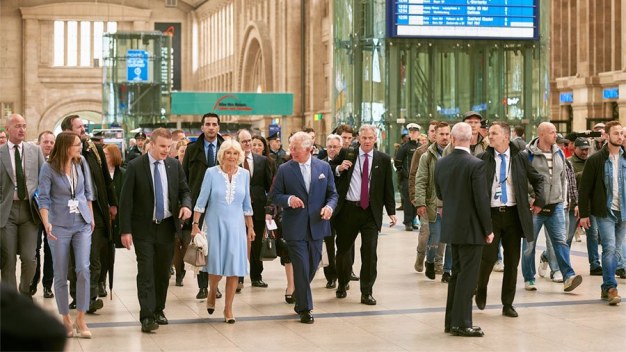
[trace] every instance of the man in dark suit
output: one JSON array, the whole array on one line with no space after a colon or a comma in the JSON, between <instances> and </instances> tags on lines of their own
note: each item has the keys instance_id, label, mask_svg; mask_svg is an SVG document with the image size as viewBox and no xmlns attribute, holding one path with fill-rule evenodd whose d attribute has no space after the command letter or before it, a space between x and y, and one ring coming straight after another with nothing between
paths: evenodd
<instances>
[{"instance_id":1,"label":"man in dark suit","mask_svg":"<svg viewBox=\"0 0 626 352\"><path fill-rule=\"evenodd\" d=\"M527 156L518 149L517 144L510 140L510 126L503 122L494 122L489 129L489 137L490 145L485 152L477 156L485 162L485 168L488 191L490 198L491 213L494 236L494 241L483 249L475 300L479 309L485 309L489 278L497 258L500 240L502 239L504 268L501 296L503 307L502 314L509 317L517 317L518 314L512 304L515 296L518 268L521 250L521 239L525 238L530 242L534 241L533 221L530 203L528 197L529 191L528 184L532 185L535 197L532 208L534 213L538 213L544 204L544 178L531 166Z\"/></svg>"},{"instance_id":2,"label":"man in dark suit","mask_svg":"<svg viewBox=\"0 0 626 352\"><path fill-rule=\"evenodd\" d=\"M486 183L485 162L471 155L470 148L472 129L469 124L460 121L452 129L452 143L455 148L449 155L438 160L435 167L435 184L437 197L443 201L442 224L442 242L451 245L452 263L452 274L449 282L446 306L445 331L457 336L474 336L479 337L485 335L481 329L472 325L472 294L476 286L482 251L485 244L492 242L493 237L489 203L489 190Z\"/></svg>"},{"instance_id":3,"label":"man in dark suit","mask_svg":"<svg viewBox=\"0 0 626 352\"><path fill-rule=\"evenodd\" d=\"M202 118L201 134L194 143L189 144L186 150L182 165L191 193L192 204L194 207L200 192L202 182L207 168L212 167L218 164L216 156L223 139L219 134L220 126L220 120L218 115L214 113L206 113ZM197 278L199 290L195 299L202 299L207 298L208 292L208 273L204 272L199 272ZM199 221L202 223L205 215L203 213ZM217 298L221 298L221 294L218 289L217 294Z\"/></svg>"},{"instance_id":4,"label":"man in dark suit","mask_svg":"<svg viewBox=\"0 0 626 352\"><path fill-rule=\"evenodd\" d=\"M313 305L310 283L313 279L321 258L323 238L330 235L330 219L337 204L337 195L331 168L327 163L311 156L313 141L306 132L297 132L290 139L290 144L289 148L292 159L280 166L271 191L271 198L274 204L283 207L283 237L287 242L289 254L292 262L294 274L296 304L294 310L300 315L300 322L310 324L315 321L311 313Z\"/></svg>"},{"instance_id":5,"label":"man in dark suit","mask_svg":"<svg viewBox=\"0 0 626 352\"><path fill-rule=\"evenodd\" d=\"M129 250L134 241L138 267L137 286L140 311L141 331L146 332L156 330L159 325L169 324L164 312L169 280L169 271L172 261L175 235L181 236L182 222L191 217L191 198L182 167L178 161L168 156L171 140L171 133L162 127L153 132L152 145L150 151L130 162L127 169L121 193L121 212L120 224L122 244Z\"/></svg>"},{"instance_id":6,"label":"man in dark suit","mask_svg":"<svg viewBox=\"0 0 626 352\"><path fill-rule=\"evenodd\" d=\"M359 131L359 137L360 147L356 150L352 148L343 148L331 163L338 178L337 183L339 198L338 206L336 210L333 225L337 233L337 242L336 264L338 279L337 298L346 298L351 271L352 262L350 251L359 232L361 233L361 259L362 263L360 277L361 303L368 305L375 305L376 301L372 295L372 290L377 274L377 249L378 235L382 226L382 211L384 206L390 218L390 225L394 226L397 220L395 214L395 205L391 159L388 155L374 149L376 141L376 128L371 125L362 125Z\"/></svg>"},{"instance_id":7,"label":"man in dark suit","mask_svg":"<svg viewBox=\"0 0 626 352\"><path fill-rule=\"evenodd\" d=\"M95 226L92 234L90 260L90 291L91 299L88 313L92 313L103 307L103 301L98 298L98 283L102 270L107 270L102 268L102 254L107 252L107 246L111 246L113 242L111 221L117 216L117 198L114 187L106 162L106 156L101 146L93 143L88 136L82 119L77 115L69 115L62 121L61 128L65 131L70 131L79 135L83 144L82 154L86 161L90 170L93 192L96 198L92 203ZM69 271L70 287L70 293L73 298L69 308L74 309L76 304L76 279L73 260Z\"/></svg>"},{"instance_id":8,"label":"man in dark suit","mask_svg":"<svg viewBox=\"0 0 626 352\"><path fill-rule=\"evenodd\" d=\"M269 193L273 177L271 168L265 156L252 153L252 136L248 130L243 129L239 131L238 138L245 155L243 166L251 173L250 182L250 193L253 211L253 221L254 231L257 235L251 244L250 251L250 277L252 286L264 288L269 286L262 280L263 264L260 258L260 254L262 241L265 230L265 207L267 204L267 194Z\"/></svg>"}]
</instances>

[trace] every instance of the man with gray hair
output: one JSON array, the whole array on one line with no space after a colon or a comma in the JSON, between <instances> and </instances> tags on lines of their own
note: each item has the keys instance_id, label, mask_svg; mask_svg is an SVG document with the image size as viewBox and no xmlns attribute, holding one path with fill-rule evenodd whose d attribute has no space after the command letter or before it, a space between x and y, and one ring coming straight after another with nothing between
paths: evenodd
<instances>
[{"instance_id":1,"label":"man with gray hair","mask_svg":"<svg viewBox=\"0 0 626 352\"><path fill-rule=\"evenodd\" d=\"M485 333L478 327L473 325L472 316L472 293L476 287L483 247L493 241L493 237L488 186L486 185L485 162L471 155L470 146L472 135L472 128L468 123L460 122L451 129L453 151L448 155L438 160L434 171L435 185L437 197L443 201L442 241L451 246L452 264L452 274L449 282L447 298L444 331L456 336L481 337Z\"/></svg>"},{"instance_id":2,"label":"man with gray hair","mask_svg":"<svg viewBox=\"0 0 626 352\"><path fill-rule=\"evenodd\" d=\"M390 218L390 226L394 226L396 221L391 159L388 155L374 149L377 137L377 129L371 125L362 125L359 131L359 138L360 146L357 150L345 148L331 162L337 177L337 188L339 196L339 200L333 225L337 231L337 248L336 263L339 283L336 293L336 298L346 298L352 263L350 253L358 234L361 233L361 257L362 263L360 277L361 304L373 305L377 303L372 294L372 290L377 274L377 249L378 235L382 226L382 211L384 206Z\"/></svg>"},{"instance_id":3,"label":"man with gray hair","mask_svg":"<svg viewBox=\"0 0 626 352\"><path fill-rule=\"evenodd\" d=\"M546 228L545 232L552 243L557 261L564 280L564 291L568 292L573 290L582 283L582 277L575 274L570 262L570 249L566 242L564 202L567 190L566 185L566 161L563 153L556 143L557 135L555 126L549 122L542 122L537 129L538 137L532 140L524 152L534 168L543 176L546 183L543 187L545 191L545 204L539 213L533 215L534 241L530 242L524 239L523 244L522 269L526 290L533 291L537 289L535 285L535 250L538 234L544 224ZM534 200L535 195L532 191L530 195Z\"/></svg>"}]
</instances>

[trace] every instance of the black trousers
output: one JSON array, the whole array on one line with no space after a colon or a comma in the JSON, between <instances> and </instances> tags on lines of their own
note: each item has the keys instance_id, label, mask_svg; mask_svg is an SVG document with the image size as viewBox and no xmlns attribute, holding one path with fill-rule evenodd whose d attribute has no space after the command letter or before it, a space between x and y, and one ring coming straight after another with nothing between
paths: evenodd
<instances>
[{"instance_id":1,"label":"black trousers","mask_svg":"<svg viewBox=\"0 0 626 352\"><path fill-rule=\"evenodd\" d=\"M512 305L515 297L516 285L519 261L520 261L521 241L523 235L523 231L516 207L510 207L504 212L500 212L496 209L492 209L491 215L492 219L494 238L493 242L485 247L482 254L477 288L486 290L493 267L497 259L498 249L500 241L502 240L504 269L501 293L501 301L503 305Z\"/></svg>"},{"instance_id":2,"label":"black trousers","mask_svg":"<svg viewBox=\"0 0 626 352\"><path fill-rule=\"evenodd\" d=\"M400 189L402 195L401 199L403 208L404 216L403 224L408 226L409 225L413 226L413 222L417 214L415 206L411 202L409 195L409 183L408 178L403 178Z\"/></svg>"},{"instance_id":3,"label":"black trousers","mask_svg":"<svg viewBox=\"0 0 626 352\"><path fill-rule=\"evenodd\" d=\"M140 320L146 318L153 318L155 313L164 311L169 283L169 271L172 261L174 250L174 246L175 230L173 217L170 217L159 224L151 224L145 233L141 236L133 236L133 242L137 259L137 288L138 298L140 305Z\"/></svg>"},{"instance_id":4,"label":"black trousers","mask_svg":"<svg viewBox=\"0 0 626 352\"><path fill-rule=\"evenodd\" d=\"M257 281L262 280L263 265L263 261L260 260L260 256L262 241L264 235L265 227L265 219L259 220L254 219L253 224L253 228L256 236L255 237L251 244L250 259L250 279L253 281Z\"/></svg>"},{"instance_id":5,"label":"black trousers","mask_svg":"<svg viewBox=\"0 0 626 352\"><path fill-rule=\"evenodd\" d=\"M337 246L336 261L336 266L339 285L343 286L349 284L352 267L353 257L350 252L353 249L355 240L358 234L361 233L361 258L362 264L360 274L360 289L362 294L371 294L373 286L377 276L377 256L378 228L374 220L371 208L363 209L351 203L346 202L340 211L337 217L338 221L334 223L337 234L336 242Z\"/></svg>"},{"instance_id":6,"label":"black trousers","mask_svg":"<svg viewBox=\"0 0 626 352\"><path fill-rule=\"evenodd\" d=\"M323 268L324 274L327 281L332 281L337 280L336 259L336 245L335 247L336 232L333 226L331 224L331 235L324 238L324 244L326 247L329 263L329 265Z\"/></svg>"},{"instance_id":7,"label":"black trousers","mask_svg":"<svg viewBox=\"0 0 626 352\"><path fill-rule=\"evenodd\" d=\"M445 328L451 327L472 328L472 297L477 281L482 252L484 245L463 244L451 244L452 266L452 272L448 287L445 318Z\"/></svg>"},{"instance_id":8,"label":"black trousers","mask_svg":"<svg viewBox=\"0 0 626 352\"><path fill-rule=\"evenodd\" d=\"M43 243L44 255L43 274L42 283L44 287L51 288L53 283L54 276L53 265L53 260L48 242L47 237L43 230L43 225L40 225L39 234L37 241L36 260L37 262L36 267L35 274L32 281L31 287L36 287L38 284L41 277L41 261L40 250Z\"/></svg>"}]
</instances>

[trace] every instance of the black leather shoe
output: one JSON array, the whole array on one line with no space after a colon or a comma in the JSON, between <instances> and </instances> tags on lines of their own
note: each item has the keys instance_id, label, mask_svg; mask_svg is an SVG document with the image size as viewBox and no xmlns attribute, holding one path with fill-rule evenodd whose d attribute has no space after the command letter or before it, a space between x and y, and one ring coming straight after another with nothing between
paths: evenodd
<instances>
[{"instance_id":1,"label":"black leather shoe","mask_svg":"<svg viewBox=\"0 0 626 352\"><path fill-rule=\"evenodd\" d=\"M29 292L31 296L34 296L36 294L37 290L37 285L33 285L35 286L31 286Z\"/></svg>"},{"instance_id":2,"label":"black leather shoe","mask_svg":"<svg viewBox=\"0 0 626 352\"><path fill-rule=\"evenodd\" d=\"M412 224L407 224L409 225L405 225L405 231L413 231L413 227Z\"/></svg>"},{"instance_id":3,"label":"black leather shoe","mask_svg":"<svg viewBox=\"0 0 626 352\"><path fill-rule=\"evenodd\" d=\"M222 294L219 289L220 288L217 288L216 293L216 298L218 299L222 298Z\"/></svg>"},{"instance_id":4,"label":"black leather shoe","mask_svg":"<svg viewBox=\"0 0 626 352\"><path fill-rule=\"evenodd\" d=\"M502 313L504 316L513 317L513 318L518 317L518 314L515 309L512 305L505 305L502 310Z\"/></svg>"},{"instance_id":5,"label":"black leather shoe","mask_svg":"<svg viewBox=\"0 0 626 352\"><path fill-rule=\"evenodd\" d=\"M442 276L441 281L443 283L449 283L451 275L450 273L446 272L444 272Z\"/></svg>"},{"instance_id":6,"label":"black leather shoe","mask_svg":"<svg viewBox=\"0 0 626 352\"><path fill-rule=\"evenodd\" d=\"M159 325L166 325L168 324L168 320L164 314L163 312L158 312L156 313L155 314L155 319L154 317L155 322Z\"/></svg>"},{"instance_id":7,"label":"black leather shoe","mask_svg":"<svg viewBox=\"0 0 626 352\"><path fill-rule=\"evenodd\" d=\"M54 298L54 295L51 289L52 288L46 287L44 285L43 297L46 298Z\"/></svg>"},{"instance_id":8,"label":"black leather shoe","mask_svg":"<svg viewBox=\"0 0 626 352\"><path fill-rule=\"evenodd\" d=\"M176 278L175 286L182 287L183 285L183 283L182 278Z\"/></svg>"},{"instance_id":9,"label":"black leather shoe","mask_svg":"<svg viewBox=\"0 0 626 352\"><path fill-rule=\"evenodd\" d=\"M486 298L487 294L486 289L477 289L476 293L475 300L477 306L479 310L484 310L484 309L486 305Z\"/></svg>"},{"instance_id":10,"label":"black leather shoe","mask_svg":"<svg viewBox=\"0 0 626 352\"><path fill-rule=\"evenodd\" d=\"M89 309L88 309L87 313L92 314L94 313L98 310L103 308L103 302L102 300L98 298L99 299L92 299L90 303Z\"/></svg>"},{"instance_id":11,"label":"black leather shoe","mask_svg":"<svg viewBox=\"0 0 626 352\"><path fill-rule=\"evenodd\" d=\"M354 274L356 273L352 272L351 271L350 280L351 281L359 281L359 277Z\"/></svg>"},{"instance_id":12,"label":"black leather shoe","mask_svg":"<svg viewBox=\"0 0 626 352\"><path fill-rule=\"evenodd\" d=\"M108 295L107 289L106 288L106 284L103 282L102 282L98 284L98 296L101 297L107 297Z\"/></svg>"},{"instance_id":13,"label":"black leather shoe","mask_svg":"<svg viewBox=\"0 0 626 352\"><path fill-rule=\"evenodd\" d=\"M367 305L376 305L377 302L371 294L362 294L361 297L361 303Z\"/></svg>"},{"instance_id":14,"label":"black leather shoe","mask_svg":"<svg viewBox=\"0 0 626 352\"><path fill-rule=\"evenodd\" d=\"M327 281L327 283L325 287L328 289L331 289L336 288L336 280L331 280Z\"/></svg>"},{"instance_id":15,"label":"black leather shoe","mask_svg":"<svg viewBox=\"0 0 626 352\"><path fill-rule=\"evenodd\" d=\"M207 298L208 294L208 289L206 288L200 288L196 296L196 299L203 299Z\"/></svg>"},{"instance_id":16,"label":"black leather shoe","mask_svg":"<svg viewBox=\"0 0 626 352\"><path fill-rule=\"evenodd\" d=\"M306 324L313 324L314 322L314 318L310 311L304 311L299 313L300 318L300 322Z\"/></svg>"},{"instance_id":17,"label":"black leather shoe","mask_svg":"<svg viewBox=\"0 0 626 352\"><path fill-rule=\"evenodd\" d=\"M160 327L159 326L156 321L152 318L145 318L141 319L141 331L144 332L148 333L152 331L156 330Z\"/></svg>"},{"instance_id":18,"label":"black leather shoe","mask_svg":"<svg viewBox=\"0 0 626 352\"><path fill-rule=\"evenodd\" d=\"M266 288L268 287L268 284L261 280L253 280L251 284L253 287Z\"/></svg>"},{"instance_id":19,"label":"black leather shoe","mask_svg":"<svg viewBox=\"0 0 626 352\"><path fill-rule=\"evenodd\" d=\"M425 262L425 276L431 280L434 280L436 277L435 268L435 264L433 263Z\"/></svg>"},{"instance_id":20,"label":"black leather shoe","mask_svg":"<svg viewBox=\"0 0 626 352\"><path fill-rule=\"evenodd\" d=\"M339 298L343 298L347 297L346 287L343 285L339 285L339 286L336 291L336 297Z\"/></svg>"},{"instance_id":21,"label":"black leather shoe","mask_svg":"<svg viewBox=\"0 0 626 352\"><path fill-rule=\"evenodd\" d=\"M617 269L616 272L616 276L622 279L626 279L626 269Z\"/></svg>"},{"instance_id":22,"label":"black leather shoe","mask_svg":"<svg viewBox=\"0 0 626 352\"><path fill-rule=\"evenodd\" d=\"M480 337L484 336L484 332L478 327L465 328L453 327L452 327L450 331L450 332L453 336L472 337Z\"/></svg>"},{"instance_id":23,"label":"black leather shoe","mask_svg":"<svg viewBox=\"0 0 626 352\"><path fill-rule=\"evenodd\" d=\"M238 282L237 288L236 289L236 293L241 293L242 288L243 290L244 284L243 282Z\"/></svg>"},{"instance_id":24,"label":"black leather shoe","mask_svg":"<svg viewBox=\"0 0 626 352\"><path fill-rule=\"evenodd\" d=\"M76 309L76 302L77 301L73 300L69 303L69 308L70 310L75 309Z\"/></svg>"}]
</instances>

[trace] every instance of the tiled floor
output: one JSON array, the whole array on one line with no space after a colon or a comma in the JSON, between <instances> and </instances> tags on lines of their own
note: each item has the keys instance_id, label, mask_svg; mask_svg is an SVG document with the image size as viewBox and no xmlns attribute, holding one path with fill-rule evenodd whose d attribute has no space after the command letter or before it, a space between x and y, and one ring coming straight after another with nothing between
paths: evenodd
<instances>
[{"instance_id":1,"label":"tiled floor","mask_svg":"<svg viewBox=\"0 0 626 352\"><path fill-rule=\"evenodd\" d=\"M302 351L414 351L418 350L483 351L539 350L546 351L610 351L623 350L626 340L626 304L611 308L599 299L601 277L589 277L585 242L574 242L572 250L573 267L585 278L583 284L571 293L563 293L563 286L545 279L537 279L538 292L528 292L524 290L520 271L515 305L521 317L514 319L502 316L499 297L502 273L492 273L485 311L474 310L474 324L482 327L486 335L482 338L464 338L447 335L443 331L445 299L447 286L438 280L432 282L413 270L417 232L405 232L402 225L390 228L385 224L378 248L378 278L373 290L378 306L360 305L358 284L353 282L347 298L340 300L335 298L334 290L326 289L321 269L313 283L315 325L300 324L290 305L286 304L283 297L285 286L284 271L277 260L265 263L264 279L270 286L266 289L250 287L248 278L245 289L235 299L236 325L225 324L222 319L223 299L217 301L216 313L208 319L204 301L196 300L197 285L194 277L188 274L182 287L170 286L166 311L170 324L161 327L153 334L141 333L138 318L139 309L135 285L136 265L133 251L117 250L115 281L113 300L105 299L105 308L87 318L94 337L90 340L70 339L66 350L73 351ZM34 300L56 314L55 299L43 299L40 289ZM356 259L355 270L360 266L360 259Z\"/></svg>"}]
</instances>

